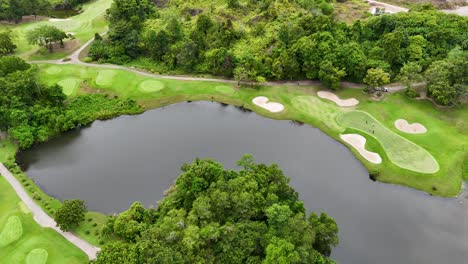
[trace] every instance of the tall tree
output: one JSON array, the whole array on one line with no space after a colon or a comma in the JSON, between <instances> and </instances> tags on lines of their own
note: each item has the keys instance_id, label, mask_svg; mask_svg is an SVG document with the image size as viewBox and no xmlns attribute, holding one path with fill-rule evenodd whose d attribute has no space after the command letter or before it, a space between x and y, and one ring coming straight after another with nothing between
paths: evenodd
<instances>
[{"instance_id":1,"label":"tall tree","mask_svg":"<svg viewBox=\"0 0 468 264\"><path fill-rule=\"evenodd\" d=\"M57 211L54 217L58 227L63 231L68 231L78 226L85 218L85 214L87 211L84 201L75 199L76 200L65 200L62 205Z\"/></svg>"}]
</instances>

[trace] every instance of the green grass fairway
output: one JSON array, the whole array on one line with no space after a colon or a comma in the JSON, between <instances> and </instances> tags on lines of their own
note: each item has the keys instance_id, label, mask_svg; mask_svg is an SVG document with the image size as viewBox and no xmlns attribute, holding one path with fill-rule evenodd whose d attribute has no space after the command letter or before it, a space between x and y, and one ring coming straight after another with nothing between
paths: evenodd
<instances>
[{"instance_id":1,"label":"green grass fairway","mask_svg":"<svg viewBox=\"0 0 468 264\"><path fill-rule=\"evenodd\" d=\"M26 38L27 32L41 25L52 25L57 27L66 32L73 32L75 37L82 44L92 38L96 32L101 33L105 31L107 27L107 23L104 17L106 9L110 7L112 0L96 0L98 1L93 1L83 6L84 12L70 18L70 20L66 20L52 21L46 20L38 22L30 22L17 25L6 25L2 24L1 27L9 28L15 33L15 43L18 47L16 53L22 57L32 59L56 59L64 57L72 51L59 51L51 53L42 48L40 53L36 53L41 49L36 45L29 45Z\"/></svg>"},{"instance_id":2,"label":"green grass fairway","mask_svg":"<svg viewBox=\"0 0 468 264\"><path fill-rule=\"evenodd\" d=\"M434 173L439 170L439 166L437 162L431 154L421 147L398 135L389 130L368 113L361 111L352 111L343 114L338 117L337 120L340 125L358 130L374 137L380 142L390 160L396 165L402 168L422 173Z\"/></svg>"},{"instance_id":3,"label":"green grass fairway","mask_svg":"<svg viewBox=\"0 0 468 264\"><path fill-rule=\"evenodd\" d=\"M235 90L230 86L224 85L220 85L222 86L217 86L215 87L216 91L217 91L223 94L230 95L234 94L235 92Z\"/></svg>"},{"instance_id":4,"label":"green grass fairway","mask_svg":"<svg viewBox=\"0 0 468 264\"><path fill-rule=\"evenodd\" d=\"M33 253L35 257L31 256L29 261L27 260L30 253L36 249L40 249L44 250L48 253L47 264L83 264L88 263L88 258L86 254L69 242L55 231L53 229L40 227L33 219L32 215L22 211L20 207L20 199L5 179L0 176L0 227L6 227L7 223L12 221L12 217L18 219L22 226L22 236L13 242L0 248L0 263L10 264L25 263L39 264L45 262L39 262L39 253ZM18 225L18 220L13 220L16 226Z\"/></svg>"},{"instance_id":5,"label":"green grass fairway","mask_svg":"<svg viewBox=\"0 0 468 264\"><path fill-rule=\"evenodd\" d=\"M62 70L60 66L55 66L48 68L46 72L48 74L52 75L59 74Z\"/></svg>"},{"instance_id":6,"label":"green grass fairway","mask_svg":"<svg viewBox=\"0 0 468 264\"><path fill-rule=\"evenodd\" d=\"M58 82L57 84L62 87L62 89L63 93L67 96L70 96L76 93L78 89L80 81L77 79L72 78L68 78Z\"/></svg>"},{"instance_id":7,"label":"green grass fairway","mask_svg":"<svg viewBox=\"0 0 468 264\"><path fill-rule=\"evenodd\" d=\"M112 85L116 76L118 72L115 70L100 70L95 80L97 85L103 87L107 87Z\"/></svg>"},{"instance_id":8,"label":"green grass fairway","mask_svg":"<svg viewBox=\"0 0 468 264\"><path fill-rule=\"evenodd\" d=\"M316 118L317 119L330 129L339 132L344 132L345 129L336 122L336 118L341 114L343 110L342 110L334 104L327 103L314 96L299 96L292 99L292 103L293 107L300 111Z\"/></svg>"},{"instance_id":9,"label":"green grass fairway","mask_svg":"<svg viewBox=\"0 0 468 264\"><path fill-rule=\"evenodd\" d=\"M6 161L14 159L15 156L18 148L17 147L13 142L7 139L4 140L0 139L0 162L6 162Z\"/></svg>"},{"instance_id":10,"label":"green grass fairway","mask_svg":"<svg viewBox=\"0 0 468 264\"><path fill-rule=\"evenodd\" d=\"M164 84L162 82L155 80L146 80L141 83L140 83L138 87L141 91L150 93L152 92L156 92L161 90L164 88Z\"/></svg>"},{"instance_id":11,"label":"green grass fairway","mask_svg":"<svg viewBox=\"0 0 468 264\"><path fill-rule=\"evenodd\" d=\"M3 228L2 232L0 234L0 248L4 247L16 241L22 236L23 232L22 224L20 218L16 216L10 216L7 221Z\"/></svg>"},{"instance_id":12,"label":"green grass fairway","mask_svg":"<svg viewBox=\"0 0 468 264\"><path fill-rule=\"evenodd\" d=\"M34 249L30 252L29 253L26 258L26 264L46 264L48 256L48 252L46 250L39 248L35 249Z\"/></svg>"}]
</instances>

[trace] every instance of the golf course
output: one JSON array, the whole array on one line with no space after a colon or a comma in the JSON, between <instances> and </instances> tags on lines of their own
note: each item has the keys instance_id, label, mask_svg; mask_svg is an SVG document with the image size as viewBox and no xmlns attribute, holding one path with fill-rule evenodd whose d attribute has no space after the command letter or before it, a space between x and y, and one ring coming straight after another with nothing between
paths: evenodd
<instances>
[{"instance_id":1,"label":"golf course","mask_svg":"<svg viewBox=\"0 0 468 264\"><path fill-rule=\"evenodd\" d=\"M164 75L150 67L133 67L145 59L119 65L101 61L92 61L84 44L100 33L105 39L109 24L106 18L106 10L112 5L112 0L95 0L83 5L82 12L70 18L60 19L41 17L36 21L13 24L0 24L2 28L11 30L16 48L14 55L30 63L40 83L49 87L58 85L63 94L64 106L72 105L80 97L88 95L99 95L102 100L125 100L136 103L137 109L132 114L151 110L183 102L208 101L234 106L247 112L252 112L272 120L286 120L316 128L348 148L367 170L371 179L386 183L404 186L436 196L447 198L457 197L462 191L464 181L468 180L468 109L465 102L448 106L437 105L430 97L409 97L405 92L406 85L399 83L389 84L391 92L368 93L365 84L342 82L339 89L331 90L319 81L289 82L260 80L256 82L243 79L236 74L234 78L213 77L209 74L185 75ZM33 264L86 263L92 257L84 252L75 244L51 228L41 226L28 207L4 177L0 178L0 262ZM4 163L27 193L45 214L52 217L62 205L62 201L48 194L46 186L38 186L16 163L16 156L21 150L20 144L4 131L0 131L0 164ZM102 232L108 218L100 212L86 212L85 219L81 225L70 230L72 235L85 241L94 248L101 247L119 239L111 236L104 236ZM27 39L28 32L43 25L51 25L74 37L65 40L65 46L50 53L46 48L30 44ZM98 119L110 119L121 114L96 106ZM35 143L47 144L49 138L44 136ZM60 137L58 132L50 137ZM341 160L334 160L338 167ZM43 112L44 120L49 113ZM76 114L72 109L68 114Z\"/></svg>"}]
</instances>

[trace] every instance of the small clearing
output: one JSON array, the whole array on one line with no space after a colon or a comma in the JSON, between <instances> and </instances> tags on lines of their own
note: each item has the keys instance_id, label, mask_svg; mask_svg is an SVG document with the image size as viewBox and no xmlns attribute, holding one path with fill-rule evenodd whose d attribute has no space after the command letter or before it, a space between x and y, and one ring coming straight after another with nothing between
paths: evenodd
<instances>
[{"instance_id":1,"label":"small clearing","mask_svg":"<svg viewBox=\"0 0 468 264\"><path fill-rule=\"evenodd\" d=\"M340 135L340 138L353 147L360 153L360 155L370 162L375 164L379 164L383 161L382 160L379 154L374 152L369 151L365 149L366 138L358 134L342 134L344 135Z\"/></svg>"},{"instance_id":2,"label":"small clearing","mask_svg":"<svg viewBox=\"0 0 468 264\"><path fill-rule=\"evenodd\" d=\"M336 94L326 91L318 91L317 94L319 97L325 99L330 100L334 102L339 106L344 107L350 107L355 106L360 103L359 102L358 100L354 98L344 99L340 99Z\"/></svg>"},{"instance_id":3,"label":"small clearing","mask_svg":"<svg viewBox=\"0 0 468 264\"><path fill-rule=\"evenodd\" d=\"M267 97L263 96L257 96L259 97L255 97L252 101L254 104L267 110L273 113L277 113L282 111L284 110L284 106L282 104L275 102L268 102L269 100Z\"/></svg>"},{"instance_id":4,"label":"small clearing","mask_svg":"<svg viewBox=\"0 0 468 264\"><path fill-rule=\"evenodd\" d=\"M78 88L80 80L72 78L69 78L59 81L57 84L62 87L63 94L64 93L66 96L70 96L75 93L75 92Z\"/></svg>"},{"instance_id":5,"label":"small clearing","mask_svg":"<svg viewBox=\"0 0 468 264\"><path fill-rule=\"evenodd\" d=\"M52 66L48 68L47 67L46 73L52 75L54 75L59 73L63 70L58 66Z\"/></svg>"},{"instance_id":6,"label":"small clearing","mask_svg":"<svg viewBox=\"0 0 468 264\"><path fill-rule=\"evenodd\" d=\"M117 71L113 70L100 70L96 78L96 84L99 86L110 86L113 84L114 78L117 74Z\"/></svg>"},{"instance_id":7,"label":"small clearing","mask_svg":"<svg viewBox=\"0 0 468 264\"><path fill-rule=\"evenodd\" d=\"M397 119L394 124L397 129L403 132L413 134L422 134L427 132L427 130L425 126L419 123L415 123L409 124L407 120L403 119Z\"/></svg>"}]
</instances>

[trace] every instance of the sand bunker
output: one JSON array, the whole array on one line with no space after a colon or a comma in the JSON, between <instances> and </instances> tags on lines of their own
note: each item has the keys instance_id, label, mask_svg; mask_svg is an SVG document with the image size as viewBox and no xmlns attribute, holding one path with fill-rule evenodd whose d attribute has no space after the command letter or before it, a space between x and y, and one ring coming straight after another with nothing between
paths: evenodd
<instances>
[{"instance_id":1,"label":"sand bunker","mask_svg":"<svg viewBox=\"0 0 468 264\"><path fill-rule=\"evenodd\" d=\"M422 124L418 123L414 123L410 124L404 119L397 119L394 124L397 129L401 131L406 133L417 134L422 134L427 132L427 129Z\"/></svg>"},{"instance_id":2,"label":"sand bunker","mask_svg":"<svg viewBox=\"0 0 468 264\"><path fill-rule=\"evenodd\" d=\"M358 134L342 134L344 135L340 135L341 139L342 139L353 147L367 160L372 163L377 164L381 164L382 160L379 154L377 153L366 150L365 147L366 139L362 136Z\"/></svg>"},{"instance_id":3,"label":"sand bunker","mask_svg":"<svg viewBox=\"0 0 468 264\"><path fill-rule=\"evenodd\" d=\"M338 96L333 93L325 91L320 91L316 94L321 98L330 100L334 102L339 106L344 107L350 107L359 104L359 101L356 99L355 98L345 99L344 100L339 98Z\"/></svg>"},{"instance_id":4,"label":"sand bunker","mask_svg":"<svg viewBox=\"0 0 468 264\"><path fill-rule=\"evenodd\" d=\"M71 19L72 18L62 19L56 18L52 18L48 20L51 22L55 22L64 21L70 21Z\"/></svg>"},{"instance_id":5,"label":"sand bunker","mask_svg":"<svg viewBox=\"0 0 468 264\"><path fill-rule=\"evenodd\" d=\"M268 102L269 100L267 97L263 96L257 96L259 97L255 97L252 101L254 104L267 110L273 113L275 113L280 112L284 110L284 106L282 104L274 102Z\"/></svg>"}]
</instances>

